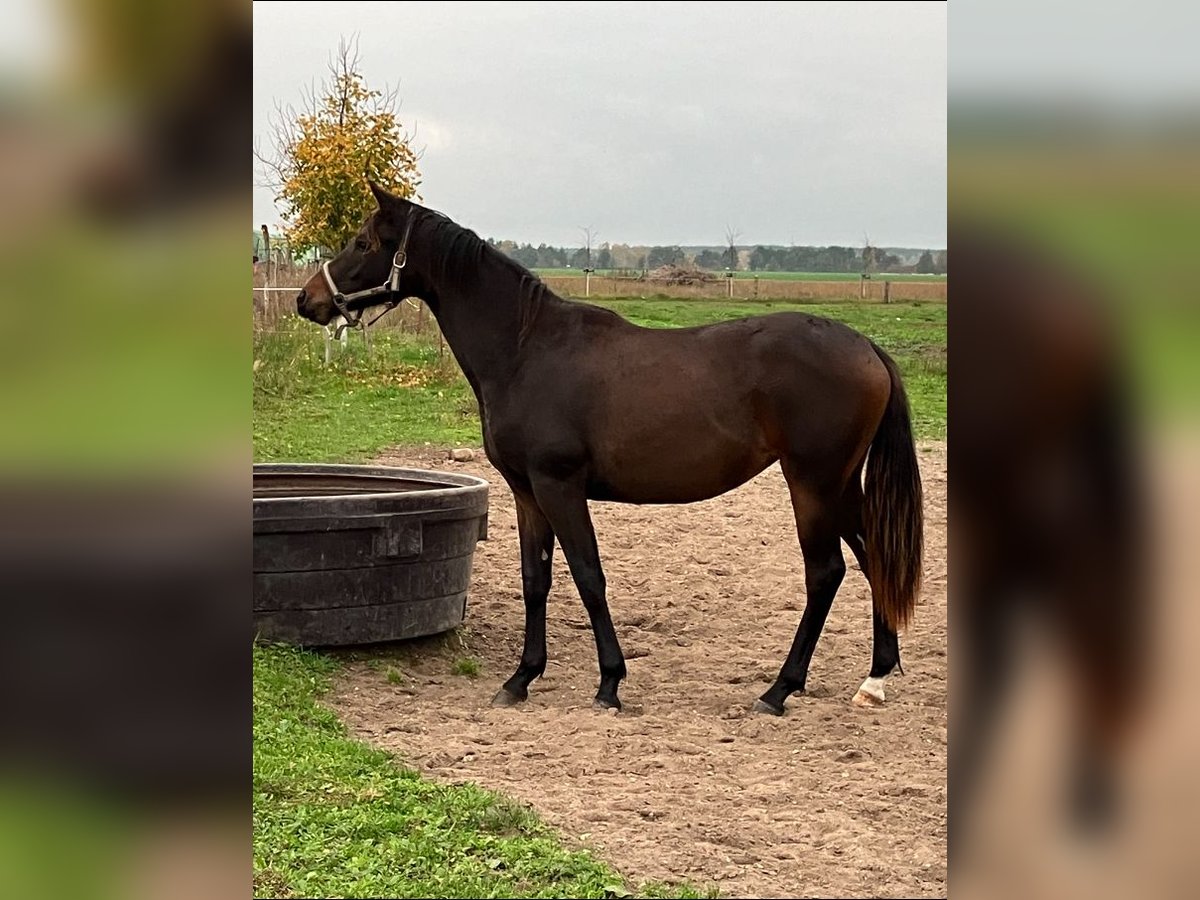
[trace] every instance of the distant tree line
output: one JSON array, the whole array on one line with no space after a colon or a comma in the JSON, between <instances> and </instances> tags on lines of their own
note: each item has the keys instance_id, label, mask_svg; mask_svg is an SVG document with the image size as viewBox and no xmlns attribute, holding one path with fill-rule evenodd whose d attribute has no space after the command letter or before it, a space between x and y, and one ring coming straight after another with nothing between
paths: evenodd
<instances>
[{"instance_id":1,"label":"distant tree line","mask_svg":"<svg viewBox=\"0 0 1200 900\"><path fill-rule=\"evenodd\" d=\"M749 269L753 271L858 272L863 270L863 252L854 248L837 246L823 247L800 246L774 247L758 245L752 249L749 260ZM873 271L886 271L888 267L900 265L900 259L894 255L883 253L876 248L867 248L877 251Z\"/></svg>"},{"instance_id":2,"label":"distant tree line","mask_svg":"<svg viewBox=\"0 0 1200 900\"><path fill-rule=\"evenodd\" d=\"M489 243L529 269L582 268L638 270L654 269L664 265L693 265L699 268L718 271L727 269L769 272L776 271L848 273L890 273L910 272L944 274L946 270L946 251L925 250L915 264L906 263L898 256L877 247L815 246L756 246L738 249L735 259L729 247L712 247L690 252L677 245L637 246L604 243L588 252L586 248L555 247L543 243L538 246L488 238Z\"/></svg>"}]
</instances>

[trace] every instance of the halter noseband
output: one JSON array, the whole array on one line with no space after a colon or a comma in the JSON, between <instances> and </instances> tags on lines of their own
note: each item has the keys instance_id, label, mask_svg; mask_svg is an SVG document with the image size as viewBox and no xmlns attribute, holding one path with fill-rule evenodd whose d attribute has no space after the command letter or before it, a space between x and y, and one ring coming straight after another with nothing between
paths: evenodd
<instances>
[{"instance_id":1,"label":"halter noseband","mask_svg":"<svg viewBox=\"0 0 1200 900\"><path fill-rule=\"evenodd\" d=\"M399 249L394 254L388 279L384 284L348 294L339 291L329 269L329 260L323 263L320 270L330 291L332 302L344 321L335 331L335 339L340 338L342 331L349 327L361 327L362 313L368 308L379 305L376 301L359 304L360 301L388 294L390 299L384 301L385 309L378 315L368 322L367 326L372 325L402 301L394 296L398 293L401 273L407 262L407 254L406 250L413 224L413 218L410 214ZM355 308L351 309L351 304L355 304Z\"/></svg>"}]
</instances>

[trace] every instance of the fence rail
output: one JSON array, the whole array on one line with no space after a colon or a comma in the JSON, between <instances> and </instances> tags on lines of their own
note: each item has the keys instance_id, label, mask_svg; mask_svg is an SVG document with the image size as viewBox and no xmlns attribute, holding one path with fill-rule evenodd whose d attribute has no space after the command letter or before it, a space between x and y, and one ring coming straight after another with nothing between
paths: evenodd
<instances>
[{"instance_id":1,"label":"fence rail","mask_svg":"<svg viewBox=\"0 0 1200 900\"><path fill-rule=\"evenodd\" d=\"M853 299L896 302L917 300L942 301L947 300L947 282L943 280L929 282L888 279L878 275L861 285L859 280L825 281L790 280L769 278L718 278L714 281L690 284L670 284L634 277L593 275L589 279L584 276L547 276L542 279L550 289L564 296L577 297L644 297L661 296L684 299L800 300Z\"/></svg>"},{"instance_id":2,"label":"fence rail","mask_svg":"<svg viewBox=\"0 0 1200 900\"><path fill-rule=\"evenodd\" d=\"M667 284L630 276L593 275L589 278L582 276L547 276L542 279L551 290L563 296L575 298L659 297L685 299L737 300L906 302L911 301L946 302L949 284L944 280L929 282L901 280L893 281L878 276L863 283L856 281L812 281L744 278L726 279L694 284ZM253 291L254 322L256 329L273 330L282 318L295 312L294 296L317 269L315 265L273 265L255 272ZM423 304L402 304L380 320L376 326L423 332L430 323Z\"/></svg>"}]
</instances>

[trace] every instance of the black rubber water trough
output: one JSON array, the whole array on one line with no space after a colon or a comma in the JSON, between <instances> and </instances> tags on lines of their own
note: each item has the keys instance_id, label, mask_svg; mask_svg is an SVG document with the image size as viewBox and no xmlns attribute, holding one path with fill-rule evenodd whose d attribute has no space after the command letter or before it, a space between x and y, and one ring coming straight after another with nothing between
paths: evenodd
<instances>
[{"instance_id":1,"label":"black rubber water trough","mask_svg":"<svg viewBox=\"0 0 1200 900\"><path fill-rule=\"evenodd\" d=\"M310 464L256 464L253 469L254 573L254 621L258 638L304 646L362 644L426 636L450 630L464 621L475 546L487 537L488 481L468 475L393 467Z\"/></svg>"}]
</instances>

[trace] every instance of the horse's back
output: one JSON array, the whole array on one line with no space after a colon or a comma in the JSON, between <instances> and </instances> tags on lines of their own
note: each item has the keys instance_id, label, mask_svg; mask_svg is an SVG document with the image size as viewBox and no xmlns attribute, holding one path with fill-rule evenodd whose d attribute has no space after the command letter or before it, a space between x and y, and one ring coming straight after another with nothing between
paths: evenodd
<instances>
[{"instance_id":1,"label":"horse's back","mask_svg":"<svg viewBox=\"0 0 1200 900\"><path fill-rule=\"evenodd\" d=\"M584 317L555 343L549 341L539 363L522 379L527 399L518 423L520 452L587 466L592 497L640 502L685 502L714 495L742 483L781 456L808 458L824 469L823 457L831 457L840 471L847 453L856 453L865 433L873 431L887 399L888 373L867 339L834 321L785 311L681 329L642 328L610 316Z\"/></svg>"},{"instance_id":2,"label":"horse's back","mask_svg":"<svg viewBox=\"0 0 1200 900\"><path fill-rule=\"evenodd\" d=\"M891 383L885 367L870 339L844 323L832 319L795 311L779 311L675 330L642 329L661 333L658 338L645 340L668 358L675 352L701 361L706 371L719 368L718 377L729 382L743 381L764 392L791 396L816 391L840 394L875 393Z\"/></svg>"},{"instance_id":3,"label":"horse's back","mask_svg":"<svg viewBox=\"0 0 1200 900\"><path fill-rule=\"evenodd\" d=\"M774 455L820 466L828 459L839 470L847 459L858 459L875 433L892 391L891 377L874 344L865 335L836 320L794 311L783 311L717 323L706 330L696 329L694 350L709 362L698 382L712 385L713 380L727 385L727 397L753 418L756 433Z\"/></svg>"}]
</instances>

